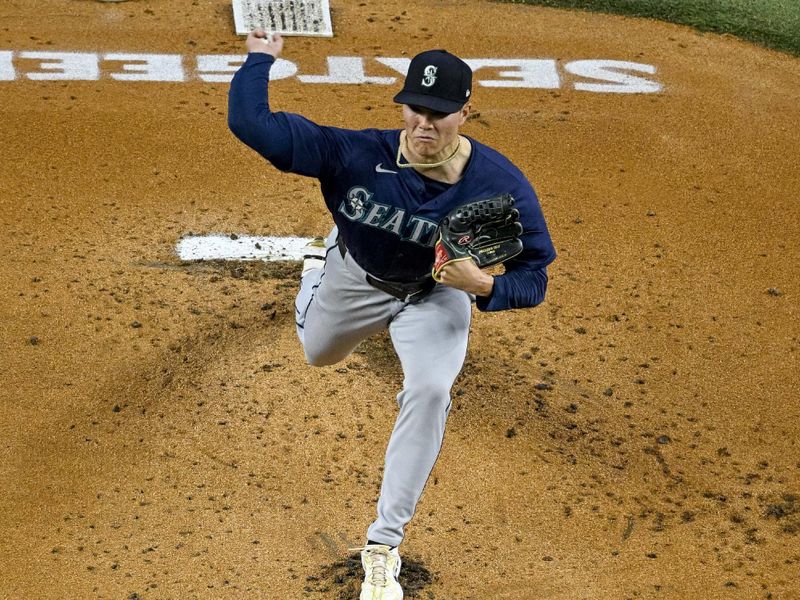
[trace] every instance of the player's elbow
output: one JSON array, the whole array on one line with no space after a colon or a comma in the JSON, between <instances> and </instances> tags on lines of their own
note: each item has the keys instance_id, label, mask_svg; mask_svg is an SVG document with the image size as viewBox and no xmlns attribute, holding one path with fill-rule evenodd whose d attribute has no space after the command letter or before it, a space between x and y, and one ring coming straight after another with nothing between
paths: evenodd
<instances>
[{"instance_id":1,"label":"player's elbow","mask_svg":"<svg viewBox=\"0 0 800 600\"><path fill-rule=\"evenodd\" d=\"M516 308L533 308L538 306L544 302L548 285L548 276L545 267L532 274L530 282L530 289L524 297L524 301Z\"/></svg>"},{"instance_id":2,"label":"player's elbow","mask_svg":"<svg viewBox=\"0 0 800 600\"><path fill-rule=\"evenodd\" d=\"M539 306L544 300L546 295L549 279L546 267L543 267L534 273L532 279L532 298L531 307Z\"/></svg>"},{"instance_id":3,"label":"player's elbow","mask_svg":"<svg viewBox=\"0 0 800 600\"><path fill-rule=\"evenodd\" d=\"M251 129L251 125L248 121L248 119L243 116L243 114L236 111L229 110L228 115L228 125L229 129L238 139L247 144L248 133Z\"/></svg>"},{"instance_id":4,"label":"player's elbow","mask_svg":"<svg viewBox=\"0 0 800 600\"><path fill-rule=\"evenodd\" d=\"M228 118L228 126L231 132L243 143L260 154L264 158L281 170L288 170L292 162L292 155L293 147L291 133L287 125L272 113L260 114L251 114L244 112L229 111Z\"/></svg>"},{"instance_id":5,"label":"player's elbow","mask_svg":"<svg viewBox=\"0 0 800 600\"><path fill-rule=\"evenodd\" d=\"M228 128L239 140L251 147L259 136L264 137L264 132L260 132L260 124L259 113L254 107L250 107L240 101L230 98L228 109Z\"/></svg>"}]
</instances>

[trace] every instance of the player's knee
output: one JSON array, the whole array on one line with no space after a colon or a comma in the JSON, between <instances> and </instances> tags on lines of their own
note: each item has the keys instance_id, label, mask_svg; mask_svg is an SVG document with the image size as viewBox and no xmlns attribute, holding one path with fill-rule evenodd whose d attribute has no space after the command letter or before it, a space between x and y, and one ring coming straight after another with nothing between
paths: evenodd
<instances>
[{"instance_id":1,"label":"player's knee","mask_svg":"<svg viewBox=\"0 0 800 600\"><path fill-rule=\"evenodd\" d=\"M401 396L401 403L409 401L415 404L424 406L430 409L449 411L450 401L450 387L440 382L422 382L406 385Z\"/></svg>"},{"instance_id":2,"label":"player's knee","mask_svg":"<svg viewBox=\"0 0 800 600\"><path fill-rule=\"evenodd\" d=\"M311 366L324 366L328 365L333 364L325 353L311 351L307 348L305 348L305 355L307 364Z\"/></svg>"},{"instance_id":3,"label":"player's knee","mask_svg":"<svg viewBox=\"0 0 800 600\"><path fill-rule=\"evenodd\" d=\"M309 365L319 367L333 365L340 361L343 357L338 353L326 348L310 348L308 344L304 347L306 360Z\"/></svg>"}]
</instances>

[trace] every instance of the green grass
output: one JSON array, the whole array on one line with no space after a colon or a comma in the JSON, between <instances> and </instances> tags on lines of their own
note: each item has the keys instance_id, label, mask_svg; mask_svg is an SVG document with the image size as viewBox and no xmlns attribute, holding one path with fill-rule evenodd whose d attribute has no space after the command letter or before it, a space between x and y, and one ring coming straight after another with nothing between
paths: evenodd
<instances>
[{"instance_id":1,"label":"green grass","mask_svg":"<svg viewBox=\"0 0 800 600\"><path fill-rule=\"evenodd\" d=\"M504 0L509 2L564 8L574 8L600 12L614 13L637 17L647 17L690 26L702 31L731 34L746 40L774 49L800 56L800 0Z\"/></svg>"}]
</instances>

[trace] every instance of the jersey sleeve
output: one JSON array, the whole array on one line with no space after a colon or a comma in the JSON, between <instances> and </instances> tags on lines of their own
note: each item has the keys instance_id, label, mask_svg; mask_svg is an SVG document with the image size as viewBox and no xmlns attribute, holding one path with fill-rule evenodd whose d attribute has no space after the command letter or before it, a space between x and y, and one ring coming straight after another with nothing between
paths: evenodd
<instances>
[{"instance_id":1,"label":"jersey sleeve","mask_svg":"<svg viewBox=\"0 0 800 600\"><path fill-rule=\"evenodd\" d=\"M547 267L542 267L531 269L522 267L515 269L509 264L518 259L518 257L506 263L507 272L502 275L495 276L492 294L488 297L476 296L476 306L480 311L488 312L518 308L530 308L543 302L546 292L548 280Z\"/></svg>"},{"instance_id":2,"label":"jersey sleeve","mask_svg":"<svg viewBox=\"0 0 800 600\"><path fill-rule=\"evenodd\" d=\"M520 212L520 221L523 227L523 232L520 238L523 243L523 252L505 263L505 273L495 276L493 290L489 297L476 297L476 305L479 310L488 312L518 308L528 308L540 304L544 299L548 282L547 267L557 256L537 197L532 187L525 181L515 192L516 206Z\"/></svg>"},{"instance_id":3,"label":"jersey sleeve","mask_svg":"<svg viewBox=\"0 0 800 600\"><path fill-rule=\"evenodd\" d=\"M232 79L228 99L228 126L235 136L270 162L278 169L312 177L334 176L341 168L341 159L350 155L347 130L321 126L297 114L271 111L269 104L269 72L275 60L272 55L261 53L250 53L242 66Z\"/></svg>"}]
</instances>

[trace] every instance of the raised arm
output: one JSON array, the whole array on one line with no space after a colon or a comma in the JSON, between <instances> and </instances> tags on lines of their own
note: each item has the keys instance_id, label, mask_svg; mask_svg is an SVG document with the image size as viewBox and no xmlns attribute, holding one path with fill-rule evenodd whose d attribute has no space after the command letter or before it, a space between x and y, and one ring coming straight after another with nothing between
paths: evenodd
<instances>
[{"instance_id":1,"label":"raised arm","mask_svg":"<svg viewBox=\"0 0 800 600\"><path fill-rule=\"evenodd\" d=\"M249 35L246 42L249 53L245 62L235 75L230 87L228 120L229 126L234 135L281 170L313 177L336 174L341 165L341 159L348 154L347 130L321 126L300 115L287 112L272 112L269 103L269 72L276 58L282 52L283 40L278 34L270 36L257 29Z\"/></svg>"},{"instance_id":2,"label":"raised arm","mask_svg":"<svg viewBox=\"0 0 800 600\"><path fill-rule=\"evenodd\" d=\"M234 77L229 91L228 120L229 127L236 137L282 170L290 169L292 161L292 142L291 129L286 118L270 111L268 87L270 68L283 49L283 38L278 34L271 36L259 29L249 34L246 43L249 53L245 62Z\"/></svg>"}]
</instances>

